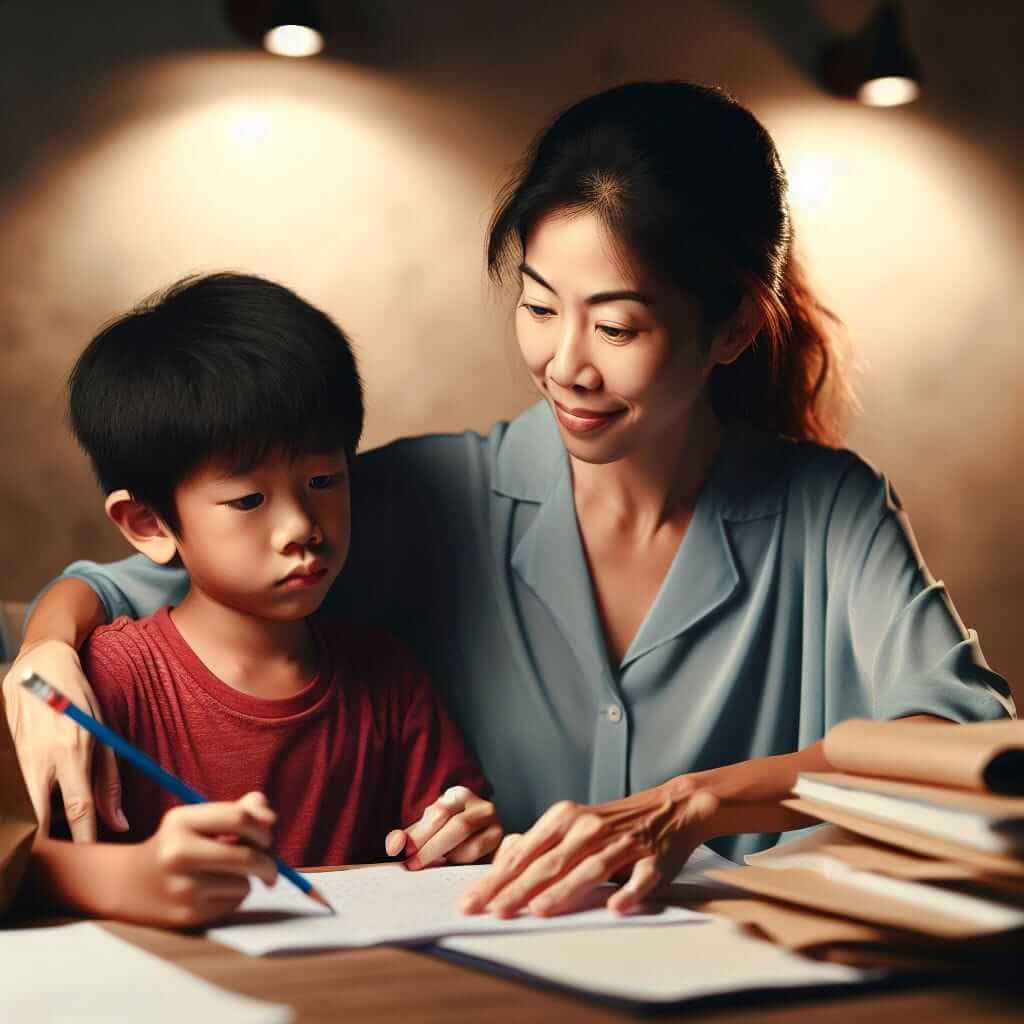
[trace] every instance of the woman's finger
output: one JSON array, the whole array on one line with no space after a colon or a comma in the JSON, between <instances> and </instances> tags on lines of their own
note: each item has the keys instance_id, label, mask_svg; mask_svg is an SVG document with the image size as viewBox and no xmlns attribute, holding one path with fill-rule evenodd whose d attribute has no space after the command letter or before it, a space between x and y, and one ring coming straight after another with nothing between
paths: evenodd
<instances>
[{"instance_id":1,"label":"woman's finger","mask_svg":"<svg viewBox=\"0 0 1024 1024\"><path fill-rule=\"evenodd\" d=\"M96 777L94 783L94 791L98 810L105 823L116 832L127 831L130 827L122 808L122 787L115 753L113 749L104 745L99 750L96 762Z\"/></svg>"},{"instance_id":2,"label":"woman's finger","mask_svg":"<svg viewBox=\"0 0 1024 1024\"><path fill-rule=\"evenodd\" d=\"M84 744L73 741L62 745L56 764L56 782L60 789L67 820L73 840L77 842L94 842L96 838L96 814L91 782L92 757L94 746L90 736L88 743Z\"/></svg>"},{"instance_id":3,"label":"woman's finger","mask_svg":"<svg viewBox=\"0 0 1024 1024\"><path fill-rule=\"evenodd\" d=\"M458 904L461 913L470 915L482 912L489 901L489 891L488 880L493 877L498 877L495 873L505 865L513 850L523 838L523 833L510 833L505 835L499 844L494 856L491 870L481 882L469 888L461 897Z\"/></svg>"},{"instance_id":4,"label":"woman's finger","mask_svg":"<svg viewBox=\"0 0 1024 1024\"><path fill-rule=\"evenodd\" d=\"M634 867L628 882L609 898L607 905L609 909L621 914L629 913L641 905L645 900L665 879L665 873L659 868L656 856L649 856L638 861Z\"/></svg>"},{"instance_id":5,"label":"woman's finger","mask_svg":"<svg viewBox=\"0 0 1024 1024\"><path fill-rule=\"evenodd\" d=\"M478 913L486 907L535 860L560 842L568 825L565 819L566 809L576 807L565 802L549 809L529 831L517 837L515 843L503 843L490 871L466 893L459 906L462 912L468 914Z\"/></svg>"},{"instance_id":6,"label":"woman's finger","mask_svg":"<svg viewBox=\"0 0 1024 1024\"><path fill-rule=\"evenodd\" d=\"M599 815L592 812L578 814L560 838L545 852L535 857L526 864L520 853L529 840L529 832L509 857L509 861L518 866L518 870L492 898L489 906L497 917L510 917L515 915L538 893L566 875L601 842L603 823Z\"/></svg>"},{"instance_id":7,"label":"woman's finger","mask_svg":"<svg viewBox=\"0 0 1024 1024\"><path fill-rule=\"evenodd\" d=\"M578 909L593 893L596 888L609 880L621 869L634 861L637 855L636 841L630 835L622 835L585 857L559 880L549 885L530 900L528 907L530 912L538 916L552 916Z\"/></svg>"}]
</instances>

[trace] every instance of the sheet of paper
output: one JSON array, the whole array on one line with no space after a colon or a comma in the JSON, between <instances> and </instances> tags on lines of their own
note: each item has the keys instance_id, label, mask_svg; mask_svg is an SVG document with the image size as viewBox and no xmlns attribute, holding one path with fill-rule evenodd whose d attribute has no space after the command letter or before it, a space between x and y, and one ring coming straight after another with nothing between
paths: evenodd
<instances>
[{"instance_id":1,"label":"sheet of paper","mask_svg":"<svg viewBox=\"0 0 1024 1024\"><path fill-rule=\"evenodd\" d=\"M856 984L879 977L877 972L867 972L844 966L817 962L791 953L779 946L747 935L733 922L716 919L697 928L639 928L631 931L626 942L621 934L607 929L581 932L570 935L536 934L449 937L438 942L439 948L474 957L560 985L602 996L648 1003L672 1002L759 989L777 989Z\"/></svg>"},{"instance_id":2,"label":"sheet of paper","mask_svg":"<svg viewBox=\"0 0 1024 1024\"><path fill-rule=\"evenodd\" d=\"M60 926L0 931L0 1018L7 1024L48 1024L60 1021L73 1021L77 1024L112 1024L118 1022L157 1024L180 1024L184 1021L219 1021L234 1024L287 1024L295 1015L289 1007L252 999L223 990L107 932L96 924L84 922Z\"/></svg>"},{"instance_id":3,"label":"sheet of paper","mask_svg":"<svg viewBox=\"0 0 1024 1024\"><path fill-rule=\"evenodd\" d=\"M447 935L559 930L604 927L631 927L707 921L708 916L678 907L655 908L648 913L621 917L597 905L579 912L546 919L525 915L505 921L489 915L466 916L459 913L456 902L462 893L488 870L487 866L446 867L410 872L397 863L352 870L311 874L309 878L338 911L334 916L321 909L292 886L279 880L271 890L257 883L237 914L223 925L208 930L208 936L237 950L254 955L382 944L421 945ZM602 905L608 894L606 890L595 894L594 903Z\"/></svg>"}]
</instances>

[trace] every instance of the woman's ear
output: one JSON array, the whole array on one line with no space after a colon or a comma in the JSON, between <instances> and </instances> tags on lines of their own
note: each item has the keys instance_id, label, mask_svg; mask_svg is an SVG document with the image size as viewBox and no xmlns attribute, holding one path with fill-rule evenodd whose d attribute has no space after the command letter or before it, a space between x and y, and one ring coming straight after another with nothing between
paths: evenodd
<instances>
[{"instance_id":1,"label":"woman's ear","mask_svg":"<svg viewBox=\"0 0 1024 1024\"><path fill-rule=\"evenodd\" d=\"M764 325L764 315L749 295L743 297L735 313L722 327L712 342L710 366L725 365L735 362L751 345Z\"/></svg>"},{"instance_id":2,"label":"woman's ear","mask_svg":"<svg viewBox=\"0 0 1024 1024\"><path fill-rule=\"evenodd\" d=\"M120 489L107 496L104 507L108 517L118 528L124 537L139 551L158 564L168 564L177 555L177 542L172 532L150 506L133 498L127 490Z\"/></svg>"}]
</instances>

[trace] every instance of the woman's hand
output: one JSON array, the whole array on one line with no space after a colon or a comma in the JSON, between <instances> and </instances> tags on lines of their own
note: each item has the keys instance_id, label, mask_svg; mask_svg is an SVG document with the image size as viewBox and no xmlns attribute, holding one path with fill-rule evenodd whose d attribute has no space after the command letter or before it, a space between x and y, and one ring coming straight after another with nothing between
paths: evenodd
<instances>
[{"instance_id":1,"label":"woman's hand","mask_svg":"<svg viewBox=\"0 0 1024 1024\"><path fill-rule=\"evenodd\" d=\"M707 826L718 807L718 799L691 778L682 777L623 799L589 807L565 800L553 805L525 835L506 838L489 873L461 899L460 909L468 915L490 909L497 917L512 917L525 908L541 917L573 910L596 887L617 876L628 875L628 881L607 900L608 908L624 914L634 909L660 885L671 881L692 853L707 837Z\"/></svg>"},{"instance_id":2,"label":"woman's hand","mask_svg":"<svg viewBox=\"0 0 1024 1024\"><path fill-rule=\"evenodd\" d=\"M19 761L39 823L39 835L48 836L50 824L50 794L55 784L59 784L73 840L94 842L96 835L96 808L113 831L125 831L129 826L121 808L121 787L114 751L103 746L99 752L94 780L93 771L94 741L90 735L65 716L59 715L25 690L21 683L28 669L34 670L75 703L102 721L98 702L82 671L77 652L68 644L53 639L24 645L3 683L4 702Z\"/></svg>"},{"instance_id":3,"label":"woman's hand","mask_svg":"<svg viewBox=\"0 0 1024 1024\"><path fill-rule=\"evenodd\" d=\"M452 786L425 810L419 821L407 828L394 830L385 838L385 850L391 856L396 856L404 850L407 854L406 869L415 870L437 864L468 864L479 860L494 851L501 843L503 832L494 804L475 795L465 786Z\"/></svg>"},{"instance_id":4,"label":"woman's hand","mask_svg":"<svg viewBox=\"0 0 1024 1024\"><path fill-rule=\"evenodd\" d=\"M256 876L270 886L277 876L275 861L265 851L270 847L272 827L276 817L262 794L253 792L234 802L209 803L176 807L166 813L156 834L140 844L103 847L122 860L119 870L106 872L105 915L121 919L173 928L197 927L223 917L238 906L249 892L249 876Z\"/></svg>"}]
</instances>

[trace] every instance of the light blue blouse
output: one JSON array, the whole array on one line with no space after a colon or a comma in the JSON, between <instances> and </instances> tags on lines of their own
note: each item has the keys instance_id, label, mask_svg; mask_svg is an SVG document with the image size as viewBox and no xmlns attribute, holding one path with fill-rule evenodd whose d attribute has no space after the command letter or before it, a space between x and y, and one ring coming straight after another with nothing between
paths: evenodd
<instances>
[{"instance_id":1,"label":"light blue blouse","mask_svg":"<svg viewBox=\"0 0 1024 1024\"><path fill-rule=\"evenodd\" d=\"M385 625L408 643L426 665L495 787L499 810L508 829L523 830L558 798L590 802L612 800L686 772L797 750L821 738L833 724L852 716L887 718L925 712L964 722L1013 714L1008 686L986 666L975 632L964 629L941 584L930 579L891 486L849 451L765 438L732 439L724 445L700 494L694 516L658 596L620 664L610 663L577 527L568 459L547 406L540 403L511 423L498 423L486 437L473 433L405 439L360 456L353 481L353 553L326 606L350 618ZM64 572L94 586L110 615L140 616L181 600L189 586L186 574L135 557L108 566L77 561ZM711 844L733 859L776 842L776 835L748 835Z\"/></svg>"}]
</instances>

